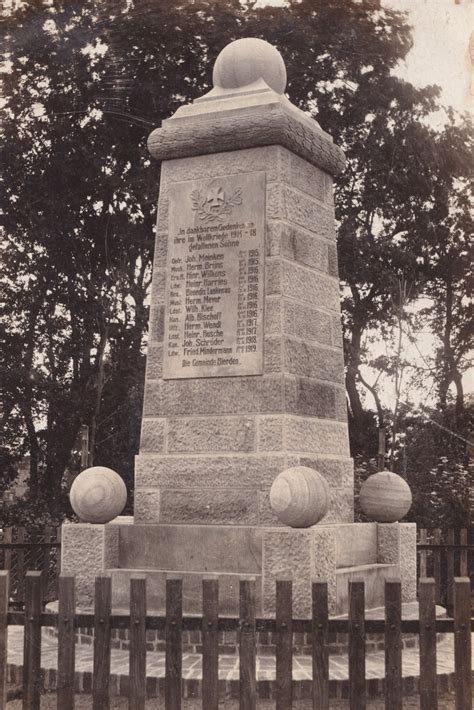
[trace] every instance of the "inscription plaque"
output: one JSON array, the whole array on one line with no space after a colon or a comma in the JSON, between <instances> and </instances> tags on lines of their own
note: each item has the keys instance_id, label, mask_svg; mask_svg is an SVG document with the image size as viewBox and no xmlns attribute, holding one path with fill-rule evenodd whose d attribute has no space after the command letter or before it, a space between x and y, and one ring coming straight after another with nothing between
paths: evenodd
<instances>
[{"instance_id":1,"label":"inscription plaque","mask_svg":"<svg viewBox=\"0 0 474 710\"><path fill-rule=\"evenodd\" d=\"M169 379L263 374L263 308L264 286L265 196L265 172L256 172L205 180L194 180L169 185L170 209L165 319L163 377Z\"/></svg>"}]
</instances>

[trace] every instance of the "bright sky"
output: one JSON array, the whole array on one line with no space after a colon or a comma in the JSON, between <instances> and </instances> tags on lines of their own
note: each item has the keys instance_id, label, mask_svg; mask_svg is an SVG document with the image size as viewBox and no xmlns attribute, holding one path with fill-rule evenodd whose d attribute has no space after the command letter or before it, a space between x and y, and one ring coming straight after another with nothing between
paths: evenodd
<instances>
[{"instance_id":1,"label":"bright sky","mask_svg":"<svg viewBox=\"0 0 474 710\"><path fill-rule=\"evenodd\" d=\"M472 65L469 55L469 39L474 26L474 0L459 0L459 5L453 0L383 0L383 5L398 10L408 11L409 23L413 26L414 46L399 71L400 75L419 86L434 83L441 85L443 102L461 111L472 111L473 104Z\"/></svg>"},{"instance_id":2,"label":"bright sky","mask_svg":"<svg viewBox=\"0 0 474 710\"><path fill-rule=\"evenodd\" d=\"M450 105L460 111L472 110L474 85L471 90L472 66L469 60L469 38L474 26L474 0L430 0L382 0L382 6L408 12L409 22L413 28L414 45L406 60L399 68L399 74L414 84L420 86L436 83L443 88L442 100L444 104ZM259 0L257 5L283 5L285 0Z\"/></svg>"}]
</instances>

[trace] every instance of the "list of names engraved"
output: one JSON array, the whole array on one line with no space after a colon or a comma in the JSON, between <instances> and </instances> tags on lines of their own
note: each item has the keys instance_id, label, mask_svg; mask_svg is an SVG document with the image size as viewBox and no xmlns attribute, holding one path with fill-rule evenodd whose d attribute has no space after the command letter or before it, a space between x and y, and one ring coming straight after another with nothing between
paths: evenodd
<instances>
[{"instance_id":1,"label":"list of names engraved","mask_svg":"<svg viewBox=\"0 0 474 710\"><path fill-rule=\"evenodd\" d=\"M265 233L265 173L257 172L205 180L195 180L173 184L170 188L170 231L168 239L168 258L165 321L163 377L169 379L263 374L264 237Z\"/></svg>"}]
</instances>

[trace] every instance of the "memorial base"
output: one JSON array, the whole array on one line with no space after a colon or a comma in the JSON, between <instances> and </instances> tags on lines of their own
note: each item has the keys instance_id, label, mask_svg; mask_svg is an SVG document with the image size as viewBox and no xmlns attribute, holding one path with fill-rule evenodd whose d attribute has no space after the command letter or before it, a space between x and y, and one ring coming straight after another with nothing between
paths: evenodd
<instances>
[{"instance_id":1,"label":"memorial base","mask_svg":"<svg viewBox=\"0 0 474 710\"><path fill-rule=\"evenodd\" d=\"M311 580L322 579L328 582L330 615L341 615L347 613L349 579L362 579L365 583L367 609L383 606L384 583L387 578L400 578L402 583L402 598L404 602L414 601L416 594L416 526L410 523L379 524L375 523L321 524L305 529L273 527L202 525L137 525L119 521L105 525L69 524L63 525L62 573L76 575L78 605L84 607L93 604L94 579L97 574L110 574L112 578L112 600L115 609L128 609L130 578L143 573L147 579L147 607L150 612L163 613L165 606L165 583L168 576L181 576L183 580L183 614L200 614L202 609L202 576L216 575L219 580L221 615L238 615L239 580L251 577L256 580L257 615L267 617L275 614L275 580L280 577L291 577L293 581L293 608L295 617L311 616Z\"/></svg>"}]
</instances>

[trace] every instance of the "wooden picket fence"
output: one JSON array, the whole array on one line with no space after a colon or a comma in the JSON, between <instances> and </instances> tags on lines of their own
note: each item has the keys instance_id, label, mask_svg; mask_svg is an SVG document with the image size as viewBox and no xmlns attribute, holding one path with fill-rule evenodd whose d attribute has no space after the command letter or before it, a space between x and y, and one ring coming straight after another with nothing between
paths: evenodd
<instances>
[{"instance_id":1,"label":"wooden picket fence","mask_svg":"<svg viewBox=\"0 0 474 710\"><path fill-rule=\"evenodd\" d=\"M417 545L418 561L418 577L433 577L435 581L435 588L436 602L446 607L449 615L452 615L454 600L454 580L456 576L467 577L472 566L472 555L474 551L474 545L469 543L469 530L465 528L461 529L443 529L437 528L433 529L419 528Z\"/></svg>"},{"instance_id":2,"label":"wooden picket fence","mask_svg":"<svg viewBox=\"0 0 474 710\"><path fill-rule=\"evenodd\" d=\"M59 606L57 614L43 613L41 572L28 572L27 577L25 608L24 613L8 611L8 572L0 572L0 710L5 707L8 625L24 625L23 710L40 709L41 683L41 629L46 626L58 628L57 708L67 710L74 708L75 628L94 628L92 699L94 710L110 710L109 687L111 667L111 629L128 629L130 646L129 710L144 710L146 694L146 630L164 631L166 648L164 710L180 710L182 691L182 631L200 631L202 635L202 707L206 710L218 710L218 694L219 632L238 631L240 679L239 710L254 710L257 706L256 651L258 631L276 635L276 710L289 710L292 705L292 662L294 633L312 634L313 707L322 710L329 709L329 633L346 633L348 638L349 680L349 705L352 710L362 710L366 707L365 634L377 633L385 635L385 707L389 710L400 710L402 706L402 633L418 633L420 646L420 710L435 710L437 706L436 655L436 633L454 633L455 663L456 710L471 710L471 649L470 586L468 578L457 578L454 585L455 619L435 618L435 580L420 579L420 620L402 620L401 583L397 580L387 581L385 591L385 620L365 619L363 581L349 582L349 614L347 619L329 619L328 614L328 591L326 582L316 581L312 583L312 619L292 619L292 584L290 580L277 580L276 585L276 616L271 619L256 618L255 580L240 580L240 613L238 618L219 617L219 588L217 579L203 578L203 598L202 617L182 617L182 579L170 577L166 583L166 613L163 617L146 615L146 578L131 578L130 616L113 615L111 611L111 578L106 576L96 577L94 614L76 614L74 578L61 576L59 582Z\"/></svg>"},{"instance_id":3,"label":"wooden picket fence","mask_svg":"<svg viewBox=\"0 0 474 710\"><path fill-rule=\"evenodd\" d=\"M30 530L21 527L6 527L1 530L0 537L0 568L9 571L10 587L10 606L23 607L25 599L25 592L26 574L28 570L38 570L42 572L43 588L43 599L45 603L57 599L57 590L60 562L60 550L61 544L60 537L61 527L49 526Z\"/></svg>"}]
</instances>

